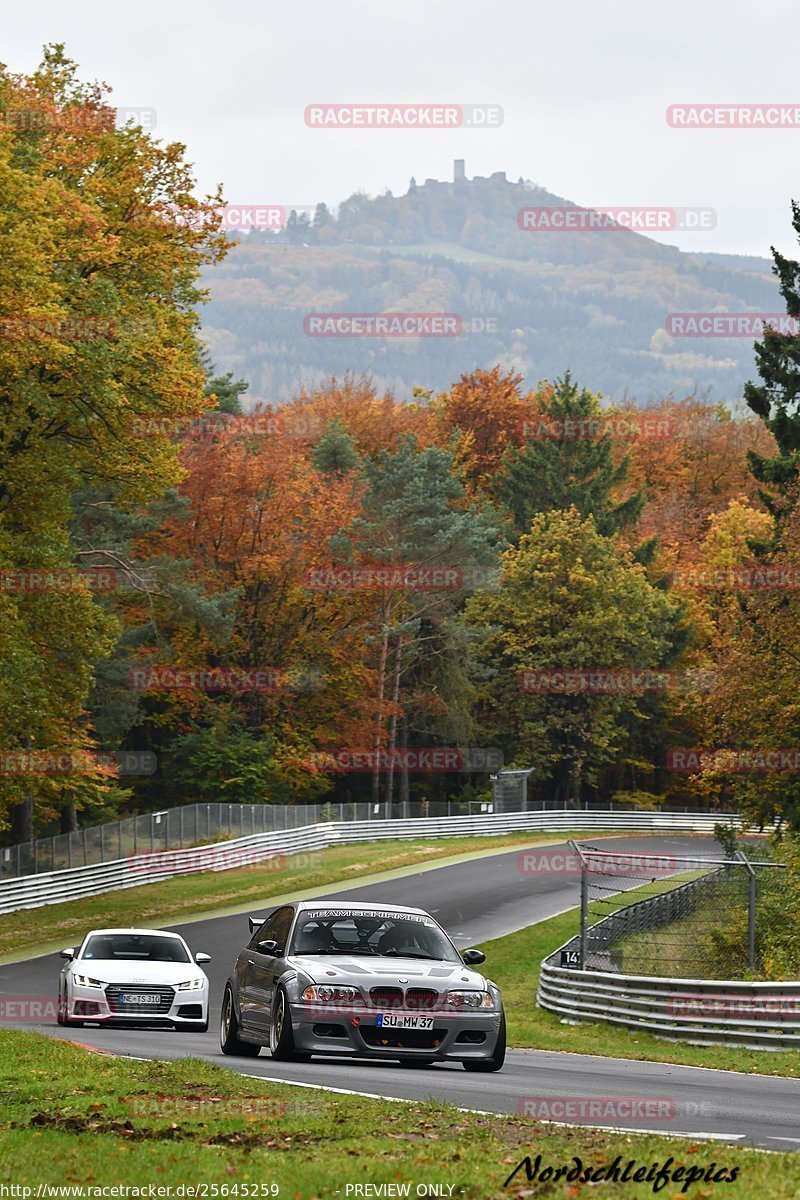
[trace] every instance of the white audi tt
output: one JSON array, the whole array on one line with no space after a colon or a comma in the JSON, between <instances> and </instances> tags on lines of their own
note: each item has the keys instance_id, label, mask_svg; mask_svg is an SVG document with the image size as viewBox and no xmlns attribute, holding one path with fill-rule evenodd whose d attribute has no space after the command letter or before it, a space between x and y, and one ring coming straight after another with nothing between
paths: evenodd
<instances>
[{"instance_id":1,"label":"white audi tt","mask_svg":"<svg viewBox=\"0 0 800 1200\"><path fill-rule=\"evenodd\" d=\"M61 972L58 993L57 1022L62 1025L77 1026L84 1023L166 1025L179 1029L206 1031L208 1026L209 980L199 964L210 962L210 955L203 953L193 955L181 935L157 930L131 928L89 931L77 952L72 947L61 950L61 957L68 960Z\"/></svg>"}]
</instances>

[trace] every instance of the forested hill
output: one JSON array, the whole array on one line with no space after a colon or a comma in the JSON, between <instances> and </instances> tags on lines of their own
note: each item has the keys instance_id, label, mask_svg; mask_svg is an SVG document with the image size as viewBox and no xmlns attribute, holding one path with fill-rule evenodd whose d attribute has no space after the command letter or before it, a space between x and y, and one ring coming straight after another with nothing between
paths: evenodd
<instances>
[{"instance_id":1,"label":"forested hill","mask_svg":"<svg viewBox=\"0 0 800 1200\"><path fill-rule=\"evenodd\" d=\"M215 361L251 381L251 396L272 403L286 399L299 388L350 371L370 373L379 385L406 396L414 386L442 389L466 370L501 363L533 381L571 371L613 400L627 397L642 403L667 394L693 391L734 401L753 371L752 341L747 338L670 338L663 327L670 312L782 311L769 260L732 255L687 253L626 229L522 230L517 217L522 208L573 206L572 202L529 182L510 183L501 172L486 178L412 183L404 196L354 194L333 213L321 203L313 214L294 214L281 233L248 233L222 263L205 273L212 299L205 312L205 335ZM386 338L309 336L303 322L308 313L398 312L454 312L462 318L462 333L453 337Z\"/></svg>"}]
</instances>

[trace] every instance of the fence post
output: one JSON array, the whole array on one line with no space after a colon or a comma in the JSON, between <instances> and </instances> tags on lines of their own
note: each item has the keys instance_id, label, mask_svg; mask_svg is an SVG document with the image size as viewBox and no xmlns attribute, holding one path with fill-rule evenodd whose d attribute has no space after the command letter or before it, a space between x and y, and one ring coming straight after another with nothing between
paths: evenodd
<instances>
[{"instance_id":1,"label":"fence post","mask_svg":"<svg viewBox=\"0 0 800 1200\"><path fill-rule=\"evenodd\" d=\"M748 902L748 963L750 971L755 971L756 961L756 934L755 925L756 903L756 873L743 851L737 850L737 857L745 866L749 875Z\"/></svg>"},{"instance_id":2,"label":"fence post","mask_svg":"<svg viewBox=\"0 0 800 1200\"><path fill-rule=\"evenodd\" d=\"M588 904L588 881L586 865L583 855L574 840L569 840L568 845L572 849L579 859L581 866L580 926L580 970L586 970L586 951Z\"/></svg>"}]
</instances>

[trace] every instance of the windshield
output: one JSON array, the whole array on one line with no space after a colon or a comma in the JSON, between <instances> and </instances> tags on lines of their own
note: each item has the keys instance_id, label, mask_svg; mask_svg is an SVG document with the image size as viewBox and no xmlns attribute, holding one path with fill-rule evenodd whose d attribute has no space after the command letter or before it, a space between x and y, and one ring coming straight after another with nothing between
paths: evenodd
<instances>
[{"instance_id":1,"label":"windshield","mask_svg":"<svg viewBox=\"0 0 800 1200\"><path fill-rule=\"evenodd\" d=\"M391 957L406 957L454 962L461 962L457 951L444 933L430 917L410 917L405 915L339 914L310 912L300 913L289 953L297 954L356 955Z\"/></svg>"},{"instance_id":2,"label":"windshield","mask_svg":"<svg viewBox=\"0 0 800 1200\"><path fill-rule=\"evenodd\" d=\"M175 938L150 934L124 934L102 934L94 935L89 938L81 956L85 960L130 960L185 963L192 961L183 943Z\"/></svg>"}]
</instances>

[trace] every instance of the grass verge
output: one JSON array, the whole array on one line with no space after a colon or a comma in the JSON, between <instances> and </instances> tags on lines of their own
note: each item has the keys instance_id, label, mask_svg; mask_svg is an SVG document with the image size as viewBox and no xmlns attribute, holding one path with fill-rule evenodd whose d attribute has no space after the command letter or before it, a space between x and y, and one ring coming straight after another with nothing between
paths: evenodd
<instances>
[{"instance_id":1,"label":"grass verge","mask_svg":"<svg viewBox=\"0 0 800 1200\"><path fill-rule=\"evenodd\" d=\"M800 1157L789 1153L766 1154L730 1146L657 1136L559 1128L523 1118L464 1113L438 1102L395 1103L255 1081L199 1060L141 1063L92 1053L42 1035L0 1030L0 1183L35 1189L40 1185L124 1186L173 1188L207 1186L206 1196L277 1196L294 1200L346 1200L348 1184L409 1185L408 1195L450 1195L465 1200L533 1195L575 1197L584 1189L564 1181L530 1184L521 1170L506 1189L504 1182L526 1155L542 1155L541 1168L572 1164L574 1155L596 1170L618 1158L649 1168L672 1158L670 1170L695 1167L738 1172L735 1188L721 1190L739 1200L783 1200L800 1189ZM653 1194L652 1184L596 1183L600 1195L638 1197ZM717 1190L711 1182L685 1189L680 1179L661 1194L709 1198ZM363 1192L359 1195L404 1195L394 1190Z\"/></svg>"},{"instance_id":2,"label":"grass verge","mask_svg":"<svg viewBox=\"0 0 800 1200\"><path fill-rule=\"evenodd\" d=\"M483 972L496 981L502 991L507 1017L509 1042L511 1046L662 1062L792 1077L800 1075L800 1054L796 1051L751 1050L724 1046L696 1046L668 1041L639 1031L627 1029L603 1022L575 1025L563 1023L556 1015L534 1006L541 960L574 935L578 927L578 913L576 909L502 938L480 944L488 958Z\"/></svg>"}]
</instances>

